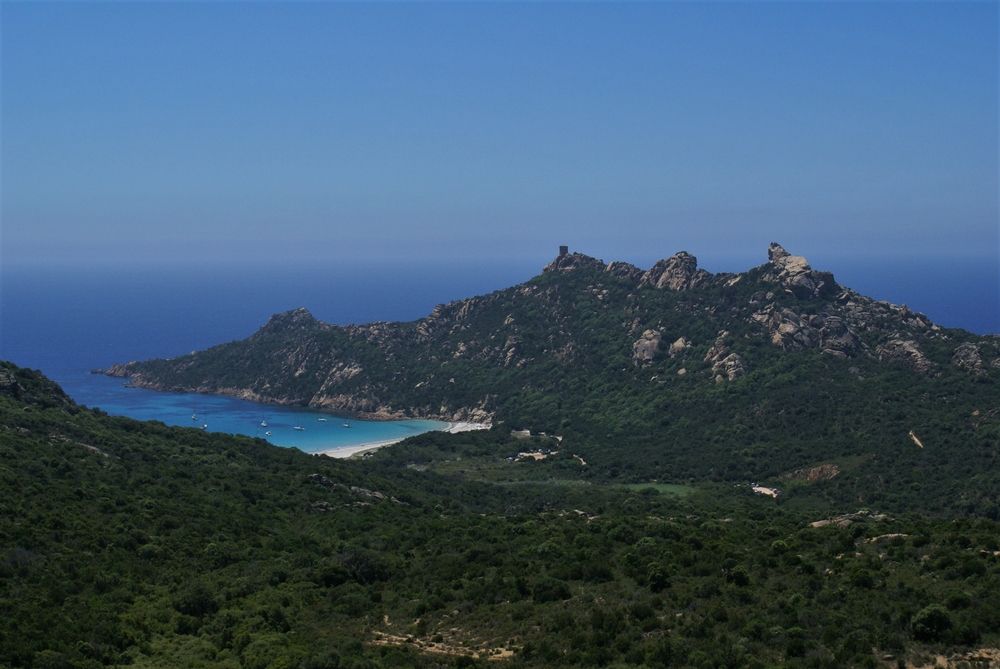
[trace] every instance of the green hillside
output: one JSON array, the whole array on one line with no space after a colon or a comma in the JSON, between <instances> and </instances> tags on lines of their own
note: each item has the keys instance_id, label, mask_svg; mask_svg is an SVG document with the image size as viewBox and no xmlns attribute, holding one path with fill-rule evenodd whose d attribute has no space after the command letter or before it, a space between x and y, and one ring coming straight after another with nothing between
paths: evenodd
<instances>
[{"instance_id":1,"label":"green hillside","mask_svg":"<svg viewBox=\"0 0 1000 669\"><path fill-rule=\"evenodd\" d=\"M886 656L920 661L940 653L957 659L1000 643L1000 526L988 519L942 519L870 509L826 521L834 507L802 509L727 484L633 487L569 476L571 463L561 458L508 462L503 456L528 448L548 449L551 439L517 441L501 430L463 435L428 434L364 460L338 461L260 442L108 416L75 405L41 375L4 363L0 369L0 623L0 665L12 667L211 667L284 668L492 666L531 667L815 667L884 666Z\"/></svg>"},{"instance_id":2,"label":"green hillside","mask_svg":"<svg viewBox=\"0 0 1000 669\"><path fill-rule=\"evenodd\" d=\"M232 394L263 401L304 405L377 417L412 416L479 420L561 436L588 464L586 478L635 484L649 480L730 482L767 481L794 497L814 497L840 504L877 505L895 510L973 513L1000 518L1000 339L937 326L922 314L857 294L774 243L767 263L740 274L712 275L697 268L694 257L681 252L644 271L625 263L607 263L579 254L560 255L536 278L511 288L441 306L419 322L340 327L321 323L303 309L276 315L252 337L174 359L127 363L108 370L144 387ZM817 466L835 474L806 486L795 481Z\"/></svg>"}]
</instances>

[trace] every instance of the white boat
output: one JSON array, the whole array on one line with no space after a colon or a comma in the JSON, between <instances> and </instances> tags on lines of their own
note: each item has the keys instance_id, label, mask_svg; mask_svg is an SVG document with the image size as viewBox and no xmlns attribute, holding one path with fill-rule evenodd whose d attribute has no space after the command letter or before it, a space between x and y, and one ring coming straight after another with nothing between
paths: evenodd
<instances>
[{"instance_id":1,"label":"white boat","mask_svg":"<svg viewBox=\"0 0 1000 669\"><path fill-rule=\"evenodd\" d=\"M262 419L259 424L261 428L262 427L264 428L268 427L268 423L266 422L267 421Z\"/></svg>"},{"instance_id":2,"label":"white boat","mask_svg":"<svg viewBox=\"0 0 1000 669\"><path fill-rule=\"evenodd\" d=\"M293 426L292 430L303 431L306 429L304 427L296 425L297 426Z\"/></svg>"},{"instance_id":3,"label":"white boat","mask_svg":"<svg viewBox=\"0 0 1000 669\"><path fill-rule=\"evenodd\" d=\"M193 421L197 421L198 418L196 413L194 413L193 415L192 413L191 420Z\"/></svg>"},{"instance_id":4,"label":"white boat","mask_svg":"<svg viewBox=\"0 0 1000 669\"><path fill-rule=\"evenodd\" d=\"M328 419L323 417L320 417L316 419L319 422L327 422Z\"/></svg>"},{"instance_id":5,"label":"white boat","mask_svg":"<svg viewBox=\"0 0 1000 669\"><path fill-rule=\"evenodd\" d=\"M202 425L201 428L203 431L207 430L208 426L208 424L206 423Z\"/></svg>"},{"instance_id":6,"label":"white boat","mask_svg":"<svg viewBox=\"0 0 1000 669\"><path fill-rule=\"evenodd\" d=\"M272 432L270 431L266 431L265 434L265 436L271 436L272 434Z\"/></svg>"},{"instance_id":7,"label":"white boat","mask_svg":"<svg viewBox=\"0 0 1000 669\"><path fill-rule=\"evenodd\" d=\"M344 422L343 425L344 428L349 428L351 427L350 423L346 422Z\"/></svg>"}]
</instances>

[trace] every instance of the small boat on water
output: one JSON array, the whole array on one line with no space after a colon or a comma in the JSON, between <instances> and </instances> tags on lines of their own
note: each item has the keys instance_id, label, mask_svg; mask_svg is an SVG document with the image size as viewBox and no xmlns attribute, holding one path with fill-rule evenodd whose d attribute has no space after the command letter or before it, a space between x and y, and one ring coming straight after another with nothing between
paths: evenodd
<instances>
[{"instance_id":1,"label":"small boat on water","mask_svg":"<svg viewBox=\"0 0 1000 669\"><path fill-rule=\"evenodd\" d=\"M344 422L342 426L345 428L350 428L351 426L349 422Z\"/></svg>"},{"instance_id":2,"label":"small boat on water","mask_svg":"<svg viewBox=\"0 0 1000 669\"><path fill-rule=\"evenodd\" d=\"M305 429L304 427L297 425L292 427L293 430L302 431L306 430Z\"/></svg>"},{"instance_id":3,"label":"small boat on water","mask_svg":"<svg viewBox=\"0 0 1000 669\"><path fill-rule=\"evenodd\" d=\"M329 419L322 417L317 418L318 423L319 422L327 422L328 420Z\"/></svg>"},{"instance_id":4,"label":"small boat on water","mask_svg":"<svg viewBox=\"0 0 1000 669\"><path fill-rule=\"evenodd\" d=\"M193 413L191 417L192 422L193 421L197 421L198 417L196 413Z\"/></svg>"},{"instance_id":5,"label":"small boat on water","mask_svg":"<svg viewBox=\"0 0 1000 669\"><path fill-rule=\"evenodd\" d=\"M266 419L262 419L259 424L259 426L264 428L268 427L268 423L267 423Z\"/></svg>"},{"instance_id":6,"label":"small boat on water","mask_svg":"<svg viewBox=\"0 0 1000 669\"><path fill-rule=\"evenodd\" d=\"M209 424L205 423L201 426L201 430L206 431L208 427L208 425Z\"/></svg>"},{"instance_id":7,"label":"small boat on water","mask_svg":"<svg viewBox=\"0 0 1000 669\"><path fill-rule=\"evenodd\" d=\"M272 434L272 432L270 431L266 431L265 434L265 436L271 436Z\"/></svg>"}]
</instances>

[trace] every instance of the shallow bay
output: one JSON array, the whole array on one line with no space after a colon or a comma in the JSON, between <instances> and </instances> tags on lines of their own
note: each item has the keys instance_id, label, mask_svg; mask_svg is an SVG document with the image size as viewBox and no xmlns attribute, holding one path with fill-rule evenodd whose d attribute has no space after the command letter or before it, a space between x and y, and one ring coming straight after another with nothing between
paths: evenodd
<instances>
[{"instance_id":1,"label":"shallow bay","mask_svg":"<svg viewBox=\"0 0 1000 669\"><path fill-rule=\"evenodd\" d=\"M55 371L52 376L76 402L87 406L99 408L112 415L129 417L141 420L156 420L169 425L200 429L205 426L207 431L259 437L279 446L296 447L308 453L405 438L429 431L448 428L448 423L430 420L365 421L307 409L269 405L228 397L202 394L161 392L125 386L125 380L90 373L85 369Z\"/></svg>"}]
</instances>

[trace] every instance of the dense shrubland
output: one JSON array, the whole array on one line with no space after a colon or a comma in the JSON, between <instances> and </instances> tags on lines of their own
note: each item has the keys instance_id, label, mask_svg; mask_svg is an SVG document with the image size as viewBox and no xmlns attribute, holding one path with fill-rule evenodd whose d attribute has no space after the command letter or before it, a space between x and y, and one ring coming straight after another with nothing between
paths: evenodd
<instances>
[{"instance_id":1,"label":"dense shrubland","mask_svg":"<svg viewBox=\"0 0 1000 669\"><path fill-rule=\"evenodd\" d=\"M446 305L422 321L341 328L320 323L303 310L279 314L251 338L174 359L136 363L116 369L141 385L206 391L244 389L276 401L352 409L441 416L488 410L505 429L524 428L561 435L591 465L584 476L596 481L638 482L647 480L739 482L768 479L776 483L793 470L835 463L843 473L832 481L806 487L782 483L791 497L817 497L832 503L1000 517L1000 339L938 328L923 316L848 292L801 295L776 283L769 264L685 290L660 289L615 276L596 260L576 255L572 269L546 272L519 286ZM780 331L754 320L763 311L807 319L818 314L834 315L857 330L849 357L837 357L805 344L774 345ZM743 371L733 379L714 383L710 353L719 340L740 357ZM649 327L660 333L659 345L648 362L634 359L633 342ZM904 340L912 342L919 359L889 359L880 347ZM963 345L974 347L981 364L977 371L956 364L956 351ZM668 345L682 336L692 345L671 356ZM916 447L911 432L927 447Z\"/></svg>"},{"instance_id":2,"label":"dense shrubland","mask_svg":"<svg viewBox=\"0 0 1000 669\"><path fill-rule=\"evenodd\" d=\"M847 498L838 479L803 487L819 491L774 501L727 482L647 489L623 486L611 467L582 466L571 454L594 443L569 434L557 450L551 440L514 441L502 430L466 435L427 434L359 461L334 461L256 441L115 418L77 407L38 374L4 365L0 386L0 666L47 668L104 666L285 668L471 666L486 649L512 651L511 666L792 667L878 666L886 654L901 658L1000 644L1000 526L985 516L902 512L929 485L921 467L937 466L929 446L925 464L899 457L900 490L863 505ZM529 446L560 451L542 462L510 462L506 458ZM873 511L836 524L812 528L809 523L868 505Z\"/></svg>"}]
</instances>

